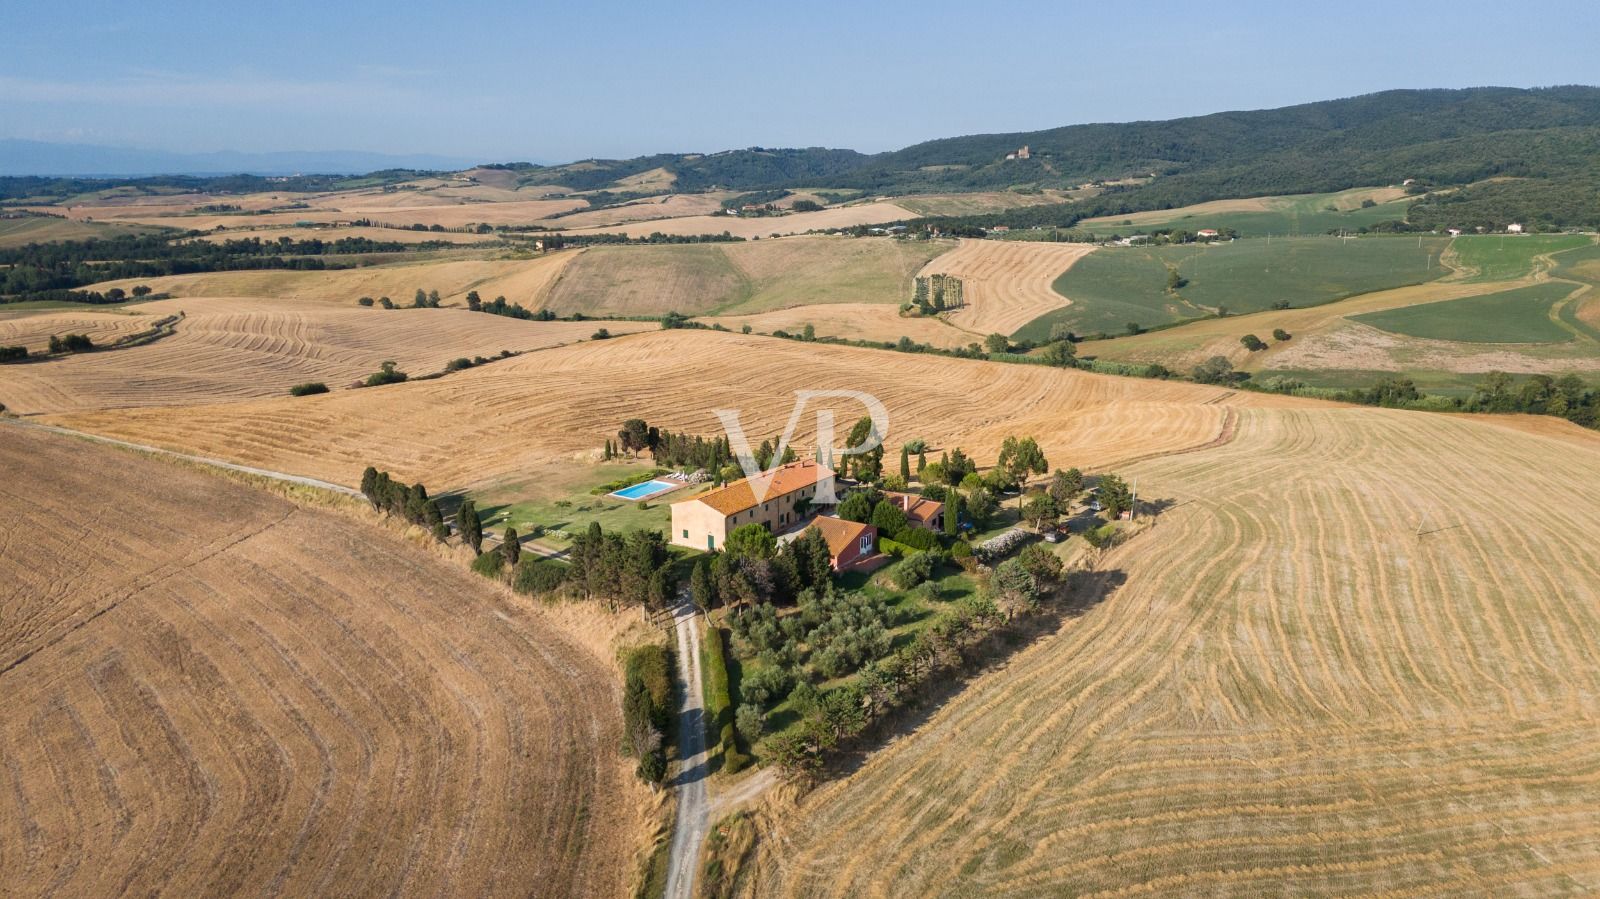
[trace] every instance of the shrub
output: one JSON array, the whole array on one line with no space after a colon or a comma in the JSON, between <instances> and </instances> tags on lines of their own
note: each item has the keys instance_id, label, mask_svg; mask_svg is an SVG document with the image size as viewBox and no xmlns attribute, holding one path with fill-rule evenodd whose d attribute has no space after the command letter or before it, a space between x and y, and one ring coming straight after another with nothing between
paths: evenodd
<instances>
[{"instance_id":1,"label":"shrub","mask_svg":"<svg viewBox=\"0 0 1600 899\"><path fill-rule=\"evenodd\" d=\"M0 362L6 362L22 360L27 358L28 354L27 348L23 346L0 346Z\"/></svg>"},{"instance_id":2,"label":"shrub","mask_svg":"<svg viewBox=\"0 0 1600 899\"><path fill-rule=\"evenodd\" d=\"M52 335L49 339L49 353L73 353L91 351L95 348L91 338L83 334L67 334L63 336Z\"/></svg>"},{"instance_id":3,"label":"shrub","mask_svg":"<svg viewBox=\"0 0 1600 899\"><path fill-rule=\"evenodd\" d=\"M303 396L328 393L329 389L324 382L307 382L292 386L289 391L291 396Z\"/></svg>"},{"instance_id":4,"label":"shrub","mask_svg":"<svg viewBox=\"0 0 1600 899\"><path fill-rule=\"evenodd\" d=\"M370 374L363 385L369 387L403 382L407 380L408 376L405 372L397 371L395 362L387 360L381 363L379 371Z\"/></svg>"},{"instance_id":5,"label":"shrub","mask_svg":"<svg viewBox=\"0 0 1600 899\"><path fill-rule=\"evenodd\" d=\"M751 744L758 740L762 734L764 725L764 714L761 708L746 702L738 707L735 717L736 728L747 744Z\"/></svg>"},{"instance_id":6,"label":"shrub","mask_svg":"<svg viewBox=\"0 0 1600 899\"><path fill-rule=\"evenodd\" d=\"M666 774L665 735L671 720L671 681L669 652L661 645L651 644L631 650L625 660L625 682L623 703L624 735L624 749L639 760L637 772L641 779L658 784Z\"/></svg>"},{"instance_id":7,"label":"shrub","mask_svg":"<svg viewBox=\"0 0 1600 899\"><path fill-rule=\"evenodd\" d=\"M1291 334L1282 328L1277 328L1272 333L1273 339L1280 342L1291 340Z\"/></svg>"},{"instance_id":8,"label":"shrub","mask_svg":"<svg viewBox=\"0 0 1600 899\"><path fill-rule=\"evenodd\" d=\"M1240 338L1241 344L1249 351L1254 352L1266 349L1268 345L1254 334L1247 334Z\"/></svg>"},{"instance_id":9,"label":"shrub","mask_svg":"<svg viewBox=\"0 0 1600 899\"><path fill-rule=\"evenodd\" d=\"M501 579L505 565L505 557L498 551L481 552L471 565L472 570L480 575L494 579Z\"/></svg>"},{"instance_id":10,"label":"shrub","mask_svg":"<svg viewBox=\"0 0 1600 899\"><path fill-rule=\"evenodd\" d=\"M721 747L724 754L724 768L732 767L738 754L725 650L721 628L707 627L703 637L704 698L708 736L713 743Z\"/></svg>"},{"instance_id":11,"label":"shrub","mask_svg":"<svg viewBox=\"0 0 1600 899\"><path fill-rule=\"evenodd\" d=\"M794 679L791 670L777 666L759 668L741 682L741 695L744 700L751 702L764 709L770 708L783 700L793 687Z\"/></svg>"},{"instance_id":12,"label":"shrub","mask_svg":"<svg viewBox=\"0 0 1600 899\"><path fill-rule=\"evenodd\" d=\"M373 298L369 297L362 297L357 300L359 306L366 307L371 307L375 304Z\"/></svg>"},{"instance_id":13,"label":"shrub","mask_svg":"<svg viewBox=\"0 0 1600 899\"><path fill-rule=\"evenodd\" d=\"M612 337L611 333L605 328L600 328L591 335L592 340L601 340L608 339Z\"/></svg>"},{"instance_id":14,"label":"shrub","mask_svg":"<svg viewBox=\"0 0 1600 899\"><path fill-rule=\"evenodd\" d=\"M976 558L988 564L992 563L1007 556L1029 540L1031 536L1028 532L1014 529L1001 534L981 544L973 549L973 553Z\"/></svg>"},{"instance_id":15,"label":"shrub","mask_svg":"<svg viewBox=\"0 0 1600 899\"><path fill-rule=\"evenodd\" d=\"M896 586L903 590L908 590L926 581L932 576L937 560L937 554L924 551L913 553L905 558L894 573L894 579Z\"/></svg>"},{"instance_id":16,"label":"shrub","mask_svg":"<svg viewBox=\"0 0 1600 899\"><path fill-rule=\"evenodd\" d=\"M552 592L560 588L567 578L569 568L565 563L536 556L530 553L522 556L517 564L513 577L512 586L516 592L526 595L538 595Z\"/></svg>"},{"instance_id":17,"label":"shrub","mask_svg":"<svg viewBox=\"0 0 1600 899\"><path fill-rule=\"evenodd\" d=\"M474 365L473 360L464 357L460 357L452 360L447 363L444 370L448 373L468 369Z\"/></svg>"},{"instance_id":18,"label":"shrub","mask_svg":"<svg viewBox=\"0 0 1600 899\"><path fill-rule=\"evenodd\" d=\"M1041 544L1033 544L1023 549L1017 558L1022 566L1040 582L1058 582L1062 577L1063 564L1057 555Z\"/></svg>"},{"instance_id":19,"label":"shrub","mask_svg":"<svg viewBox=\"0 0 1600 899\"><path fill-rule=\"evenodd\" d=\"M939 547L939 538L931 531L914 527L906 527L894 534L892 539L896 542L916 550L933 550Z\"/></svg>"}]
</instances>

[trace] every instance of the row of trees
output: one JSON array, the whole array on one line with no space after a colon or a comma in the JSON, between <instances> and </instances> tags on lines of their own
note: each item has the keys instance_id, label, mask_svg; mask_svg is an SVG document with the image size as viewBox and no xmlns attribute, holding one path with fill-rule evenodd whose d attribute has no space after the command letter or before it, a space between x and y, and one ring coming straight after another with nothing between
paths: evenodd
<instances>
[{"instance_id":1,"label":"row of trees","mask_svg":"<svg viewBox=\"0 0 1600 899\"><path fill-rule=\"evenodd\" d=\"M690 594L694 603L701 609L726 608L745 611L760 604L785 604L795 601L804 591L825 588L832 583L831 555L825 539L816 529L809 529L780 548L771 532L762 524L752 523L737 527L729 533L722 552L697 560L690 576Z\"/></svg>"},{"instance_id":2,"label":"row of trees","mask_svg":"<svg viewBox=\"0 0 1600 899\"><path fill-rule=\"evenodd\" d=\"M408 485L391 477L387 471L381 471L369 465L363 473L360 490L374 508L401 518L427 530L439 541L447 539L449 533L437 501L430 497L423 484Z\"/></svg>"}]
</instances>

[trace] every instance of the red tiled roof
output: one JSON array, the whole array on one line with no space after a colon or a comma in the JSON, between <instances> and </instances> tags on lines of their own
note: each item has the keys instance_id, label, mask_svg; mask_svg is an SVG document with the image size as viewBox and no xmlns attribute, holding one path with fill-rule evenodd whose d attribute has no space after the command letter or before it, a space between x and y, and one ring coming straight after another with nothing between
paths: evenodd
<instances>
[{"instance_id":1,"label":"red tiled roof","mask_svg":"<svg viewBox=\"0 0 1600 899\"><path fill-rule=\"evenodd\" d=\"M899 492L886 491L884 495L889 498L906 513L907 517L923 523L933 521L942 511L943 503L926 499L919 495Z\"/></svg>"},{"instance_id":2,"label":"red tiled roof","mask_svg":"<svg viewBox=\"0 0 1600 899\"><path fill-rule=\"evenodd\" d=\"M783 465L766 475L768 479L765 492L759 500L749 477L701 495L689 501L703 502L725 515L733 515L751 508L759 503L774 500L815 484L820 480L832 477L832 471L814 461L804 460Z\"/></svg>"},{"instance_id":3,"label":"red tiled roof","mask_svg":"<svg viewBox=\"0 0 1600 899\"><path fill-rule=\"evenodd\" d=\"M821 532L827 542L830 554L836 558L846 551L857 545L860 537L874 526L828 516L818 515L807 529L814 528Z\"/></svg>"}]
</instances>

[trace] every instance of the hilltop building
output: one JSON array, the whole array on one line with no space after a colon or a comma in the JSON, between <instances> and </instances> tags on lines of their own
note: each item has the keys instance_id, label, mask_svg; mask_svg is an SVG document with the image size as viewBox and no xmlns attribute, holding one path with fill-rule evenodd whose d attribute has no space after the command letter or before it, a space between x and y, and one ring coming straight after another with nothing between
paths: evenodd
<instances>
[{"instance_id":1,"label":"hilltop building","mask_svg":"<svg viewBox=\"0 0 1600 899\"><path fill-rule=\"evenodd\" d=\"M671 505L671 542L696 549L715 550L722 548L729 533L736 527L756 522L777 533L803 520L819 490L825 486L830 496L835 472L815 461L804 460L783 465L766 474L766 490L759 493L759 485L747 478Z\"/></svg>"}]
</instances>

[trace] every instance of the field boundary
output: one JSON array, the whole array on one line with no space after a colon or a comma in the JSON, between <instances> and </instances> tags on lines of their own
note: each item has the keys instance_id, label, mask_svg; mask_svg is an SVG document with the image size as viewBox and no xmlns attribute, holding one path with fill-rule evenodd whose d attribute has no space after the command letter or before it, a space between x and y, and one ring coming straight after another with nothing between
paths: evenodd
<instances>
[{"instance_id":1,"label":"field boundary","mask_svg":"<svg viewBox=\"0 0 1600 899\"><path fill-rule=\"evenodd\" d=\"M78 438L139 451L176 458L193 463L329 491L352 497L363 498L359 490L309 477L237 464L214 458L184 453L159 447L127 441L63 427L5 417L0 421L13 426L43 430Z\"/></svg>"}]
</instances>

